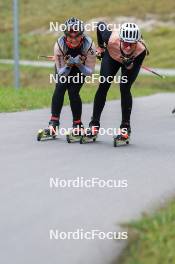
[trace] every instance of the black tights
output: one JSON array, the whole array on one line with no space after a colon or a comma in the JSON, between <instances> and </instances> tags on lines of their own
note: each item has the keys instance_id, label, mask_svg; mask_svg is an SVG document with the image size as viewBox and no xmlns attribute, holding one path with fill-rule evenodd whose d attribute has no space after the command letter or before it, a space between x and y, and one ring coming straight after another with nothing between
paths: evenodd
<instances>
[{"instance_id":1,"label":"black tights","mask_svg":"<svg viewBox=\"0 0 175 264\"><path fill-rule=\"evenodd\" d=\"M67 89L70 102L71 109L73 117L73 121L80 120L81 120L82 108L82 102L79 93L84 81L82 82L76 83L72 81L64 83L63 83L59 81L56 85L54 93L52 99L52 103L51 108L52 116L60 118L60 116L64 101L64 96ZM76 73L72 74L71 72L71 76L74 76L75 74Z\"/></svg>"},{"instance_id":2,"label":"black tights","mask_svg":"<svg viewBox=\"0 0 175 264\"><path fill-rule=\"evenodd\" d=\"M127 76L127 83L120 83L121 102L122 118L122 123L128 123L130 122L130 118L132 107L132 100L131 87L134 81L135 81L140 70L141 65L144 58L146 54L147 53L143 52L135 59L133 68L130 70L128 70L120 63L111 58L108 52L108 50L106 50L104 56L102 60L101 66L100 75L105 77L112 76L111 80L112 79L113 79L116 74L121 67L121 79L123 75L124 76ZM100 83L94 99L93 115L92 119L95 121L100 121L101 114L103 110L106 100L107 93L110 87L111 83L106 81L104 83Z\"/></svg>"}]
</instances>

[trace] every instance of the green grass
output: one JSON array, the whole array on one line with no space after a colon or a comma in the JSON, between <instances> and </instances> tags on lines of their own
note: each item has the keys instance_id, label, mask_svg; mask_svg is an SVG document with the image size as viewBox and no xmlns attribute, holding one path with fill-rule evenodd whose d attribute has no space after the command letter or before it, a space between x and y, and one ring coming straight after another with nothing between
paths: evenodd
<instances>
[{"instance_id":1,"label":"green grass","mask_svg":"<svg viewBox=\"0 0 175 264\"><path fill-rule=\"evenodd\" d=\"M173 200L164 207L159 210L155 213L151 215L144 215L141 220L136 221L129 224L129 242L127 248L123 251L122 255L118 261L116 261L116 264L175 264L175 204L175 200Z\"/></svg>"},{"instance_id":2,"label":"green grass","mask_svg":"<svg viewBox=\"0 0 175 264\"><path fill-rule=\"evenodd\" d=\"M167 28L157 28L150 32L143 32L143 36L147 43L150 51L150 55L146 58L145 63L147 65L153 67L171 68L175 68L174 52L175 34L175 29ZM53 35L42 35L30 36L26 34L21 35L20 48L20 55L21 59L32 60L37 60L38 56L44 54L48 55L53 54L53 47L57 37ZM3 52L3 58L13 58L12 47L12 38L8 33L4 33L3 36L0 33L0 48ZM94 39L96 43L96 39L94 38Z\"/></svg>"},{"instance_id":3,"label":"green grass","mask_svg":"<svg viewBox=\"0 0 175 264\"><path fill-rule=\"evenodd\" d=\"M51 98L53 93L54 85L49 83L49 74L52 73L52 69L43 68L25 67L20 67L21 73L21 87L18 91L13 88L13 67L8 65L0 65L0 99L0 112L6 112L19 111L31 109L37 109L46 107L50 107ZM149 95L162 92L175 92L175 77L168 77L164 80L153 76L139 76L134 85L132 90L134 97ZM93 101L98 86L98 82L94 84L85 84L82 89L81 92L82 99L84 103L88 103ZM119 88L119 84L113 84L108 94L108 100L112 100L120 98ZM64 104L68 104L69 102L67 95L66 95Z\"/></svg>"},{"instance_id":4,"label":"green grass","mask_svg":"<svg viewBox=\"0 0 175 264\"><path fill-rule=\"evenodd\" d=\"M144 18L147 13L153 13L162 17L160 18L167 19L170 14L174 12L175 6L175 2L172 0L167 1L165 0L154 1L150 0L145 1L143 0L108 0L107 4L105 0L101 0L100 2L97 0L89 0L85 1L77 0L70 0L56 1L52 0L48 1L41 0L33 1L19 0L20 6L20 22L21 32L25 33L41 27L47 27L49 21L56 21L60 22L64 21L68 17L73 16L77 16L84 20L87 20L92 18L99 17L109 16L111 17L124 15L125 16L134 16ZM3 11L1 15L4 22L2 25L1 31L11 30L12 26L12 4L11 0L5 0L7 1L0 0L0 9Z\"/></svg>"},{"instance_id":5,"label":"green grass","mask_svg":"<svg viewBox=\"0 0 175 264\"><path fill-rule=\"evenodd\" d=\"M174 15L175 5L175 1L173 0L166 1L166 0L155 1L149 0L146 1L142 0L108 0L107 5L105 0L100 1L96 0L83 1L77 0L55 1L56 0L45 1L41 0L35 1L24 1L20 0L20 58L34 60L41 54L53 54L53 46L58 36L54 34L44 34L36 30L48 30L50 21L63 23L65 19L73 15L79 17L85 21L96 18L102 17L131 16L135 16L139 18L144 18L149 13L158 15L160 19L165 20ZM157 28L150 32L142 32L149 46L151 54L147 62L147 64L153 67L175 67L174 56L175 28ZM1 52L0 57L5 58L13 58L13 37L12 32L13 28L12 11L12 4L11 0L0 0L0 8L1 12L0 23L0 48ZM92 35L96 42L95 34Z\"/></svg>"},{"instance_id":6,"label":"green grass","mask_svg":"<svg viewBox=\"0 0 175 264\"><path fill-rule=\"evenodd\" d=\"M145 39L148 45L149 51L150 49L150 54L145 61L144 64L150 66L150 67L171 68L175 68L174 52L175 34L175 29L165 28L157 28L150 32L143 32L144 39Z\"/></svg>"}]
</instances>

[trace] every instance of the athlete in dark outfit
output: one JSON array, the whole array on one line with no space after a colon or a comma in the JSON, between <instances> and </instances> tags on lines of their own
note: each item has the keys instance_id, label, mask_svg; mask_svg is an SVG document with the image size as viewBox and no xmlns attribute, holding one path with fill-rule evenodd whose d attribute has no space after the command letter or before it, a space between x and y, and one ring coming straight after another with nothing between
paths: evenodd
<instances>
[{"instance_id":1,"label":"athlete in dark outfit","mask_svg":"<svg viewBox=\"0 0 175 264\"><path fill-rule=\"evenodd\" d=\"M120 128L126 128L129 135L131 131L130 123L130 119L132 107L132 102L131 87L133 83L136 79L140 70L141 65L147 53L146 47L141 37L140 31L137 25L133 23L126 23L121 25L119 33L115 30L111 32L107 28L106 24L103 22L99 22L97 29L97 35L98 45L97 52L103 55L101 64L100 75L105 77L112 76L114 77L121 67L121 81L123 76L127 76L127 82L121 82L120 85L121 100L122 120ZM105 83L100 83L97 91L95 96L94 103L92 119L89 125L91 129L92 134L97 133L100 126L100 119L106 100L107 93L110 87L111 83L106 81ZM105 28L105 30L100 30L100 28Z\"/></svg>"}]
</instances>

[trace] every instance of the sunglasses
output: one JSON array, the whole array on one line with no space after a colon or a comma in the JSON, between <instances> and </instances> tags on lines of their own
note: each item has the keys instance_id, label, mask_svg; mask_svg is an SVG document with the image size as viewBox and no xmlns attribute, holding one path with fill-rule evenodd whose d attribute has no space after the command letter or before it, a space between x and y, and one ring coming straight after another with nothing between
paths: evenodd
<instances>
[{"instance_id":1,"label":"sunglasses","mask_svg":"<svg viewBox=\"0 0 175 264\"><path fill-rule=\"evenodd\" d=\"M70 35L66 37L68 41L71 41L69 42L74 41L80 41L82 38L82 36L78 35L79 36L75 35Z\"/></svg>"},{"instance_id":2,"label":"sunglasses","mask_svg":"<svg viewBox=\"0 0 175 264\"><path fill-rule=\"evenodd\" d=\"M136 41L135 43L131 43L122 41L122 43L124 47L124 48L131 47L135 46L136 45Z\"/></svg>"}]
</instances>

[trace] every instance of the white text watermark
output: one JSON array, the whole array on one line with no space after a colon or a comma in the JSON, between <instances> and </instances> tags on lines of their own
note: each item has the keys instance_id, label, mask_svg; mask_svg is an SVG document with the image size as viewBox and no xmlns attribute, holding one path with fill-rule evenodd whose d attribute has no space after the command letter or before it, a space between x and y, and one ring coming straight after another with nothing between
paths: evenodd
<instances>
[{"instance_id":1,"label":"white text watermark","mask_svg":"<svg viewBox=\"0 0 175 264\"><path fill-rule=\"evenodd\" d=\"M128 239L128 233L127 231L119 232L109 231L111 232L106 232L96 229L88 231L86 231L82 228L72 231L64 232L66 231L60 231L57 229L51 229L49 233L49 236L50 240L98 240L124 240Z\"/></svg>"},{"instance_id":2,"label":"white text watermark","mask_svg":"<svg viewBox=\"0 0 175 264\"><path fill-rule=\"evenodd\" d=\"M111 188L119 188L124 189L128 187L128 182L126 179L120 180L122 179L116 180L118 179L101 179L98 177L94 177L89 179L82 177L78 177L74 179L65 179L56 177L51 177L49 180L49 185L51 189L60 188L58 189L69 188Z\"/></svg>"}]
</instances>

